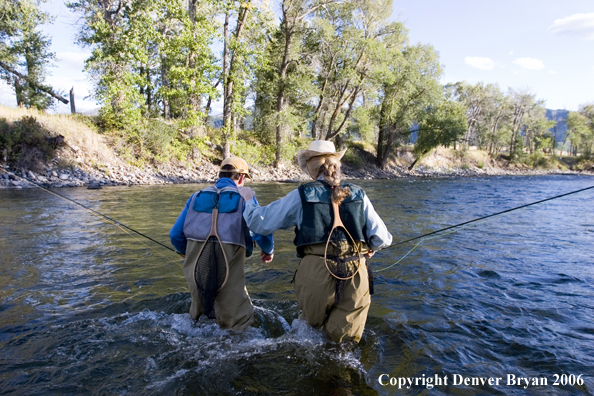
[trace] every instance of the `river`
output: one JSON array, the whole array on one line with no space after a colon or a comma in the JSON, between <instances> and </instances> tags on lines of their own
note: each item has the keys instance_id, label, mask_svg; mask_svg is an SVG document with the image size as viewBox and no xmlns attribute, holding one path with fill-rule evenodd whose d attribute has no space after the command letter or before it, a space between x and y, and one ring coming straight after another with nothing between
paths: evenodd
<instances>
[{"instance_id":1,"label":"river","mask_svg":"<svg viewBox=\"0 0 594 396\"><path fill-rule=\"evenodd\" d=\"M0 190L0 394L73 395L228 395L395 395L432 394L482 395L497 394L530 395L538 394L585 395L594 394L594 189L467 225L452 233L436 234L415 247L416 240L379 252L371 262L375 273L375 291L362 343L334 344L299 319L291 280L298 265L290 230L276 232L275 261L262 265L255 255L246 261L247 287L256 307L256 325L243 332L222 331L212 320L201 319L195 324L187 313L190 301L179 258L171 252L40 189ZM397 242L497 212L593 185L594 178L575 176L506 177L378 180L358 182L365 190ZM78 188L54 190L168 245L167 233L191 193L207 185L113 187L96 190ZM253 183L260 204L267 204L297 187L288 183Z\"/></svg>"}]
</instances>

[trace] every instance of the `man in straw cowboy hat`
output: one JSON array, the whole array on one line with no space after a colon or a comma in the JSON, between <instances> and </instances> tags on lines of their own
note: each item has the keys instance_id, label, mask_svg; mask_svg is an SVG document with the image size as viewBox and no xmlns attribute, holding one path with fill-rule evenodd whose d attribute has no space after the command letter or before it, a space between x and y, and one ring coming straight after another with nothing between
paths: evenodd
<instances>
[{"instance_id":1,"label":"man in straw cowboy hat","mask_svg":"<svg viewBox=\"0 0 594 396\"><path fill-rule=\"evenodd\" d=\"M301 260L294 279L296 296L302 312L300 318L306 320L311 326L322 327L332 340L338 342L350 340L359 342L363 332L370 304L370 279L366 260L375 252L390 245L392 237L361 187L341 181L340 161L346 150L336 152L333 142L316 140L310 143L309 149L299 151L297 157L300 168L314 180L301 186L284 197L264 207L259 207L254 199L247 199L244 214L244 218L251 230L267 236L276 230L296 227L296 236L294 242Z\"/></svg>"},{"instance_id":2,"label":"man in straw cowboy hat","mask_svg":"<svg viewBox=\"0 0 594 396\"><path fill-rule=\"evenodd\" d=\"M221 327L235 329L244 329L253 323L254 309L246 289L244 269L245 257L252 255L254 239L261 248L261 261L266 263L272 261L274 243L271 235L264 236L250 232L243 218L246 191L252 204L258 206L252 190L243 186L247 178L251 179L246 161L237 157L229 157L222 162L218 179L213 187L209 187L197 192L190 197L169 233L171 241L177 250L185 255L183 270L188 284L192 300L190 311L191 317L196 320L203 314L216 319Z\"/></svg>"}]
</instances>

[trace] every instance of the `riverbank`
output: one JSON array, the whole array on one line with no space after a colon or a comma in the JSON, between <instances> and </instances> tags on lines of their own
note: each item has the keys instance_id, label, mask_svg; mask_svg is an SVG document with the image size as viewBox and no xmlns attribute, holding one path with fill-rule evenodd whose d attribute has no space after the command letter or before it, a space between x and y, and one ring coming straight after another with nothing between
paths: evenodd
<instances>
[{"instance_id":1,"label":"riverbank","mask_svg":"<svg viewBox=\"0 0 594 396\"><path fill-rule=\"evenodd\" d=\"M3 166L4 173L0 171L0 188L26 188L35 186L26 180L51 188L72 187L100 188L104 186L133 185L155 185L214 182L218 176L218 166L208 162L191 166L184 164L168 164L157 166L134 167L119 160L94 166L83 161L73 163L67 149L58 150L56 157L36 171L28 169ZM406 177L462 177L496 175L534 175L557 174L581 174L594 175L593 171L576 171L568 169L534 169L527 166L507 163L502 160L472 165L465 162L461 165L446 155L447 149L439 149L430 158L426 158L411 171L407 166L398 162L407 163L402 158L392 162L383 170L373 166L357 167L347 164L343 164L343 173L346 179L392 179ZM252 182L299 182L310 180L296 165L280 168L251 166Z\"/></svg>"},{"instance_id":2,"label":"riverbank","mask_svg":"<svg viewBox=\"0 0 594 396\"><path fill-rule=\"evenodd\" d=\"M218 148L216 144L207 141L201 152L192 154L193 160L181 161L177 159L161 162L155 161L134 166L129 156L122 155L122 143L111 136L99 133L90 126L84 117L65 115L51 115L33 110L9 108L1 106L0 110L5 146L10 143L6 130L14 135L14 126L34 135L41 143L32 146L22 135L26 132L20 131L21 146L12 145L12 149L19 154L11 160L9 151L5 147L0 158L0 188L23 188L34 187L26 180L48 187L78 187L99 188L103 186L128 185L155 185L189 183L204 183L216 181L218 173ZM374 153L361 144L351 143L343 161L343 173L346 179L391 179L403 177L451 177L493 175L534 175L568 173L573 174L594 174L594 167L578 171L575 157L559 161L557 157L543 156L540 162L541 166L536 168L522 163L512 163L501 156L495 160L482 151L470 149L464 151L445 148L438 148L420 160L413 169L408 169L415 159L411 147L400 147L384 170L376 166ZM295 162L278 167L250 164L253 182L297 182L309 180ZM29 121L27 125L23 121L26 117Z\"/></svg>"}]
</instances>

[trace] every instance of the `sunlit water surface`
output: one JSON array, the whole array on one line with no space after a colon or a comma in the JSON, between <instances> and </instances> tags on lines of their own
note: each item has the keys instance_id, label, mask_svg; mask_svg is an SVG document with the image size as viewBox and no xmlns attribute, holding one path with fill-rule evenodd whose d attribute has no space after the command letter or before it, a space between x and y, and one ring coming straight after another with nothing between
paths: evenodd
<instances>
[{"instance_id":1,"label":"sunlit water surface","mask_svg":"<svg viewBox=\"0 0 594 396\"><path fill-rule=\"evenodd\" d=\"M129 234L71 203L38 189L21 190L0 190L0 394L213 395L237 394L256 395L443 394L473 395L494 394L592 394L594 390L594 189L466 226L451 234L440 234L424 241L398 264L388 268L415 246L416 240L381 252L374 257L375 291L363 340L360 344L334 344L299 319L291 280L299 262L295 254L292 230L276 232L275 261L262 265L255 255L246 262L247 287L256 307L256 326L243 332L223 331L211 320L192 321L187 313L191 301L177 255L135 234ZM359 181L398 242L489 214L593 185L594 178L573 176L414 179ZM168 231L191 193L207 185L179 185L163 187L116 187L99 190L71 189L54 190L168 245ZM297 188L296 184L251 184L261 204L266 204ZM448 385L389 386L389 379L409 378L423 380L436 377L449 379ZM455 374L464 377L503 378L499 385L453 384ZM547 385L513 386L506 383L507 376L547 378ZM553 385L557 374L567 385Z\"/></svg>"}]
</instances>

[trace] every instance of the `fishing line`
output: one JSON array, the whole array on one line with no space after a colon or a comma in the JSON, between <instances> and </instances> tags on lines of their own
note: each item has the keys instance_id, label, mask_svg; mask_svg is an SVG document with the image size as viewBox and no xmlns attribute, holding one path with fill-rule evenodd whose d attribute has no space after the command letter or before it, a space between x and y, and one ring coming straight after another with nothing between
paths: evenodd
<instances>
[{"instance_id":1,"label":"fishing line","mask_svg":"<svg viewBox=\"0 0 594 396\"><path fill-rule=\"evenodd\" d=\"M570 195L575 194L592 189L594 189L594 185L589 187L585 188L548 198L509 209L471 220L444 228L396 243L382 250L386 250L402 244L416 240L420 240L407 253L396 262L382 269L376 270L377 273L388 269L399 263L420 245L424 241L434 239L443 235L434 235L449 230L445 235L458 231L457 228L476 222L502 215L514 211L522 209L545 202L561 198ZM428 238L426 237L433 235L433 237Z\"/></svg>"},{"instance_id":2,"label":"fishing line","mask_svg":"<svg viewBox=\"0 0 594 396\"><path fill-rule=\"evenodd\" d=\"M170 247L138 231L128 226L117 221L112 218L94 210L91 208L63 195L56 192L51 191L39 184L17 175L0 167L0 170L8 174L32 184L44 191L48 193L68 201L85 209L89 211L97 216L102 218L106 220L110 223L116 226L129 235L134 236L129 233L125 230L131 231L183 257L183 255ZM163 257L147 245L146 246L162 257Z\"/></svg>"}]
</instances>

